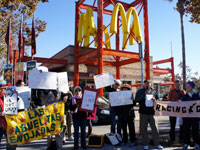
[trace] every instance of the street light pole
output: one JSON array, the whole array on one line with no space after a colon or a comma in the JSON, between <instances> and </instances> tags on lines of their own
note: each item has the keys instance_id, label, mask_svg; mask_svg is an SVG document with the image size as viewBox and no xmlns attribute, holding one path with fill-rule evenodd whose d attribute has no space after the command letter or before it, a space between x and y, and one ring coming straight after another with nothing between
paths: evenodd
<instances>
[{"instance_id":1,"label":"street light pole","mask_svg":"<svg viewBox=\"0 0 200 150\"><path fill-rule=\"evenodd\" d=\"M143 79L144 81L143 67L143 55L142 46L142 42L140 42L139 45L139 55L141 62L141 88L143 88L143 81L144 83Z\"/></svg>"}]
</instances>

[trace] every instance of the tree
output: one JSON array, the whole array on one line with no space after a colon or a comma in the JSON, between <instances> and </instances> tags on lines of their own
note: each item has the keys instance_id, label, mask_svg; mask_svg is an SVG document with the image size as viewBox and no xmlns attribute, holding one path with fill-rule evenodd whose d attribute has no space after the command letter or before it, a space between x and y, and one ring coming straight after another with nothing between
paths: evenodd
<instances>
[{"instance_id":1,"label":"tree","mask_svg":"<svg viewBox=\"0 0 200 150\"><path fill-rule=\"evenodd\" d=\"M186 66L186 70L187 74L186 79L188 82L189 80L194 82L196 86L196 88L199 88L200 86L200 77L198 72L194 72L193 74L191 67L190 66ZM175 78L180 80L182 84L183 82L182 74L177 74L175 75L176 77ZM179 68L182 68L183 67L183 63L181 61L178 65Z\"/></svg>"},{"instance_id":2,"label":"tree","mask_svg":"<svg viewBox=\"0 0 200 150\"><path fill-rule=\"evenodd\" d=\"M7 46L5 42L5 38L7 27L9 20L11 20L11 28L12 46L13 50L18 49L17 42L18 44L18 35L21 17L22 18L23 15L24 24L22 25L24 26L23 31L25 38L25 47L30 46L31 42L31 23L30 19L33 16L34 12L37 8L38 3L43 2L41 3L48 2L48 0L1 0L0 3L0 62L1 66L0 71L0 75L2 75L2 67L5 62L7 56L6 49L7 51ZM36 37L42 32L44 32L46 27L46 22L38 18L35 20L36 36Z\"/></svg>"}]
</instances>

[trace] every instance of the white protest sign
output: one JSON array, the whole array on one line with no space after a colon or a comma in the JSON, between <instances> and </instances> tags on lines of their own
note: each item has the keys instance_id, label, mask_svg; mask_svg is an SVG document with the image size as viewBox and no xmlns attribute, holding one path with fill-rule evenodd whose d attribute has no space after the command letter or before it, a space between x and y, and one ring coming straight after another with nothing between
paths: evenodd
<instances>
[{"instance_id":1,"label":"white protest sign","mask_svg":"<svg viewBox=\"0 0 200 150\"><path fill-rule=\"evenodd\" d=\"M116 92L110 92L109 95L111 106L115 106L128 105L133 104L132 97L132 91L118 91Z\"/></svg>"},{"instance_id":2,"label":"white protest sign","mask_svg":"<svg viewBox=\"0 0 200 150\"><path fill-rule=\"evenodd\" d=\"M13 86L9 87L8 86L4 95L4 110L5 114L18 114L18 108L17 97L16 88Z\"/></svg>"},{"instance_id":3,"label":"white protest sign","mask_svg":"<svg viewBox=\"0 0 200 150\"><path fill-rule=\"evenodd\" d=\"M68 78L67 72L62 72L57 74L58 82L58 88L60 92L67 93L69 91Z\"/></svg>"},{"instance_id":4,"label":"white protest sign","mask_svg":"<svg viewBox=\"0 0 200 150\"><path fill-rule=\"evenodd\" d=\"M29 108L30 104L31 90L29 87L25 86L23 87L16 87L16 91L18 92L18 96L20 97L23 102L24 106L24 108L20 105L19 107L18 105L18 109L25 109Z\"/></svg>"},{"instance_id":5,"label":"white protest sign","mask_svg":"<svg viewBox=\"0 0 200 150\"><path fill-rule=\"evenodd\" d=\"M94 80L96 88L97 89L112 85L114 84L114 80L113 76L111 72L107 72L109 73L105 73L97 75L94 76Z\"/></svg>"},{"instance_id":6,"label":"white protest sign","mask_svg":"<svg viewBox=\"0 0 200 150\"><path fill-rule=\"evenodd\" d=\"M149 94L146 94L145 101L146 108L147 107L153 107L154 106L152 98L153 98L153 95Z\"/></svg>"},{"instance_id":7,"label":"white protest sign","mask_svg":"<svg viewBox=\"0 0 200 150\"><path fill-rule=\"evenodd\" d=\"M94 109L94 106L96 101L97 95L97 91L92 90L88 89L84 89L83 97L81 106L80 110L91 111L91 113Z\"/></svg>"},{"instance_id":8,"label":"white protest sign","mask_svg":"<svg viewBox=\"0 0 200 150\"><path fill-rule=\"evenodd\" d=\"M36 68L35 68L29 72L29 87L33 89L47 89L56 90L57 88L57 73L53 72L41 72Z\"/></svg>"}]
</instances>

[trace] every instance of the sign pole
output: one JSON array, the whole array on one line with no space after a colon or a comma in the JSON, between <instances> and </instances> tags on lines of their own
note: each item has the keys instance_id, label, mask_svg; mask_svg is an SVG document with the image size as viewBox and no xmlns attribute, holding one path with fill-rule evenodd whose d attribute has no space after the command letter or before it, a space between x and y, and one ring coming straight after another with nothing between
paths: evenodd
<instances>
[{"instance_id":1,"label":"sign pole","mask_svg":"<svg viewBox=\"0 0 200 150\"><path fill-rule=\"evenodd\" d=\"M144 78L143 69L143 55L142 46L142 42L140 42L139 45L139 56L141 60L141 88L143 88L143 82Z\"/></svg>"}]
</instances>

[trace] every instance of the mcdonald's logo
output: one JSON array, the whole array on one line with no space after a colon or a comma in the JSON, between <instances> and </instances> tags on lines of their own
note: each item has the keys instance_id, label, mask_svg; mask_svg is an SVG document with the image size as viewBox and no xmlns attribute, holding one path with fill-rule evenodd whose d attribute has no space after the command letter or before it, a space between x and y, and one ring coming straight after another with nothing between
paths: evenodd
<instances>
[{"instance_id":1,"label":"mcdonald's logo","mask_svg":"<svg viewBox=\"0 0 200 150\"><path fill-rule=\"evenodd\" d=\"M113 11L111 19L110 28L110 33L115 34L117 33L117 19L119 11L120 11L121 20L122 24L123 42L123 47L126 48L126 43L128 34L132 34L130 33L132 32L139 43L142 41L142 36L141 29L139 21L138 15L134 7L130 7L126 13L124 8L122 4L121 3L117 3L114 8ZM90 42L90 36L93 36L95 39L97 38L97 30L96 26L94 22L94 17L92 8L88 7L86 13L81 13L78 30L78 43L81 43L83 40L83 36L84 38L84 46L88 46ZM103 27L104 31L104 35L106 42L105 44L107 48L111 48L110 40L111 39L107 40L109 37L109 33L108 30L105 25ZM134 40L133 36L129 36L129 43L130 45L134 45L135 43L135 38ZM131 25L131 22L131 16L133 16L133 21ZM97 48L97 40L96 40L95 41L95 45Z\"/></svg>"},{"instance_id":2,"label":"mcdonald's logo","mask_svg":"<svg viewBox=\"0 0 200 150\"><path fill-rule=\"evenodd\" d=\"M81 14L79 22L78 33L78 42L81 43L83 39L81 38L84 37L84 46L88 46L90 42L90 36L94 36L92 37L97 38L97 29L95 24L94 21L93 11L92 8L88 7L86 13L85 15L85 13L81 13ZM108 39L109 35L108 29L107 29L105 25L103 25L104 32L105 38L106 39ZM106 43L106 47L109 48L111 48L110 40L109 39ZM95 39L95 45L97 48L97 43Z\"/></svg>"},{"instance_id":3,"label":"mcdonald's logo","mask_svg":"<svg viewBox=\"0 0 200 150\"><path fill-rule=\"evenodd\" d=\"M130 32L134 33L135 37L138 40L139 44L142 40L142 34L140 25L138 16L136 11L134 7L130 7L126 14L123 5L121 3L117 3L114 8L113 11L113 13L111 19L110 29L110 33L112 33L116 34L117 32L117 19L119 11L120 11L122 25L123 41L123 47L127 48L125 44L127 40L127 35L131 33ZM135 41L133 37L131 35L129 39L129 44L132 45L134 45ZM133 16L133 22L131 26L131 23L131 16Z\"/></svg>"}]
</instances>

